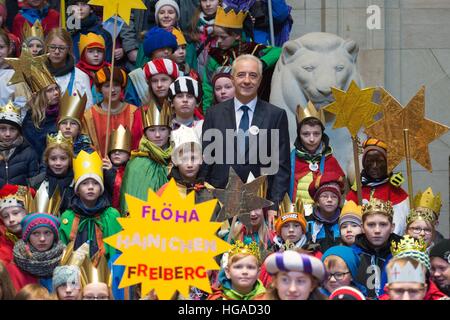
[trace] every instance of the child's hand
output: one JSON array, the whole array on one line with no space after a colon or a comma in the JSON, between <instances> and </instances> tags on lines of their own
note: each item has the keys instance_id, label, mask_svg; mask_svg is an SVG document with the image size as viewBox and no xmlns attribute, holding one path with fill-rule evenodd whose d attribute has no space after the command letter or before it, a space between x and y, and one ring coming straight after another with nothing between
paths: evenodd
<instances>
[{"instance_id":1,"label":"child's hand","mask_svg":"<svg viewBox=\"0 0 450 320\"><path fill-rule=\"evenodd\" d=\"M275 210L268 210L268 223L269 227L271 230L275 230L274 222L277 215L277 211Z\"/></svg>"},{"instance_id":2,"label":"child's hand","mask_svg":"<svg viewBox=\"0 0 450 320\"><path fill-rule=\"evenodd\" d=\"M106 157L102 159L103 165L103 169L106 170L110 170L112 168L112 164L109 158L110 157Z\"/></svg>"},{"instance_id":3,"label":"child's hand","mask_svg":"<svg viewBox=\"0 0 450 320\"><path fill-rule=\"evenodd\" d=\"M124 52L123 48L118 48L116 49L115 49L114 53L116 61L117 60L119 60L123 58L124 56Z\"/></svg>"}]
</instances>

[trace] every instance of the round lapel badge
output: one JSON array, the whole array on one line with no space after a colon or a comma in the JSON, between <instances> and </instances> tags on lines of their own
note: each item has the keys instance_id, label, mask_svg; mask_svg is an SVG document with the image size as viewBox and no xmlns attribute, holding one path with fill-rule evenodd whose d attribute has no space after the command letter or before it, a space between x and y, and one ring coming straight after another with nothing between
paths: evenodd
<instances>
[{"instance_id":1,"label":"round lapel badge","mask_svg":"<svg viewBox=\"0 0 450 320\"><path fill-rule=\"evenodd\" d=\"M259 132L259 128L256 126L254 125L249 128L249 133L253 135L258 135Z\"/></svg>"},{"instance_id":2,"label":"round lapel badge","mask_svg":"<svg viewBox=\"0 0 450 320\"><path fill-rule=\"evenodd\" d=\"M309 166L310 170L314 172L318 170L319 166L317 163L310 163Z\"/></svg>"}]
</instances>

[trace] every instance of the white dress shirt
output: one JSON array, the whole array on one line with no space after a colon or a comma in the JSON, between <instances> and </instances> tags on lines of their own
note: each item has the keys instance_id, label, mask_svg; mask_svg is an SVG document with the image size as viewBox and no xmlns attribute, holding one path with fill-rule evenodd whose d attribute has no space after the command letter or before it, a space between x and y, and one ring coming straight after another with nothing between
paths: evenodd
<instances>
[{"instance_id":1,"label":"white dress shirt","mask_svg":"<svg viewBox=\"0 0 450 320\"><path fill-rule=\"evenodd\" d=\"M235 112L236 122L236 129L239 129L239 124L241 119L243 115L243 111L244 110L240 109L242 105L245 105L249 107L248 113L249 119L249 127L251 127L252 120L255 110L257 101L257 97L256 97L248 103L246 104L241 103L235 96L234 101Z\"/></svg>"}]
</instances>

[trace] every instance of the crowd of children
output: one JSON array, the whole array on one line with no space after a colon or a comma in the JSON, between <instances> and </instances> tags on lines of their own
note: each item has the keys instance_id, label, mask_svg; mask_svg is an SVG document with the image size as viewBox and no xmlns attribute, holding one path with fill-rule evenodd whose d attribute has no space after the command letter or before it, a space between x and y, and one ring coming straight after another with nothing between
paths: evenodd
<instances>
[{"instance_id":1,"label":"crowd of children","mask_svg":"<svg viewBox=\"0 0 450 320\"><path fill-rule=\"evenodd\" d=\"M101 12L85 0L66 1L81 23L78 29L59 27L60 14L44 0L24 0L10 25L6 25L7 7L0 3L0 248L0 299L110 300L115 299L158 299L154 292L142 292L138 285L119 291L121 269L111 265L120 254L103 240L123 230L116 218L128 216L125 194L146 200L148 189L161 193L173 177L181 194L195 192L196 203L214 198L213 188L200 173L202 164L202 129L205 114L211 106L235 98L235 81L232 66L238 55L252 54L261 60L263 78L258 97L267 100L270 92L271 73L281 53L280 44L287 39L292 21L285 0L273 1L280 9L275 19L278 46L268 46L262 1L200 0L197 8L186 9L175 0L158 0L153 8L154 14L134 12L130 25L123 25L118 33L116 50L112 52L113 36L102 22ZM332 142L325 132L325 117L311 104L298 110L297 138L290 154L290 182L275 219L271 221L272 206L255 208L233 222L226 218L216 236L231 242L231 249L221 257L220 271L210 273L211 294L192 288L188 299L229 300L323 300L333 299L428 300L447 299L450 292L450 242L437 231L442 199L429 188L414 195L414 208L409 208L409 196L400 186L400 175L387 171L387 144L370 136L363 144L362 169L362 204L358 205L357 190L348 181L333 153ZM253 196L265 198L267 190L262 186ZM20 71L20 64L33 66L30 73ZM96 279L87 276L94 267ZM111 69L112 56L117 66ZM213 216L218 217L219 203Z\"/></svg>"}]
</instances>

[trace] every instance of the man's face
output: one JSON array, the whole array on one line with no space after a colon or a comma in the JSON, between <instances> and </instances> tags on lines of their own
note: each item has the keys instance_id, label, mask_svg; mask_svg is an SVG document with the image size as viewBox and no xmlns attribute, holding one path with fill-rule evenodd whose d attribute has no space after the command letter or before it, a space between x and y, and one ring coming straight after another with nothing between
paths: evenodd
<instances>
[{"instance_id":1,"label":"man's face","mask_svg":"<svg viewBox=\"0 0 450 320\"><path fill-rule=\"evenodd\" d=\"M431 276L433 281L437 284L439 288L449 287L450 285L450 263L447 261L439 257L432 257L431 260Z\"/></svg>"},{"instance_id":2,"label":"man's face","mask_svg":"<svg viewBox=\"0 0 450 320\"><path fill-rule=\"evenodd\" d=\"M258 63L255 61L249 59L247 60L242 60L237 63L235 67L235 71L233 75L233 84L235 88L235 95L238 100L244 103L250 102L252 100L257 96L257 92L261 82L262 77L258 69Z\"/></svg>"},{"instance_id":3,"label":"man's face","mask_svg":"<svg viewBox=\"0 0 450 320\"><path fill-rule=\"evenodd\" d=\"M366 172L369 177L373 179L379 179L385 177L387 174L387 162L385 158L380 152L375 150L371 150L365 156L363 165Z\"/></svg>"},{"instance_id":4,"label":"man's face","mask_svg":"<svg viewBox=\"0 0 450 320\"><path fill-rule=\"evenodd\" d=\"M402 282L398 283L394 283L390 284L389 283L387 292L391 300L423 300L426 293L426 287L423 283L409 282Z\"/></svg>"},{"instance_id":5,"label":"man's face","mask_svg":"<svg viewBox=\"0 0 450 320\"><path fill-rule=\"evenodd\" d=\"M363 231L367 239L371 245L375 248L379 248L384 246L388 240L390 235L394 229L394 224L390 222L387 216L378 213L374 213L367 216L363 224Z\"/></svg>"}]
</instances>

